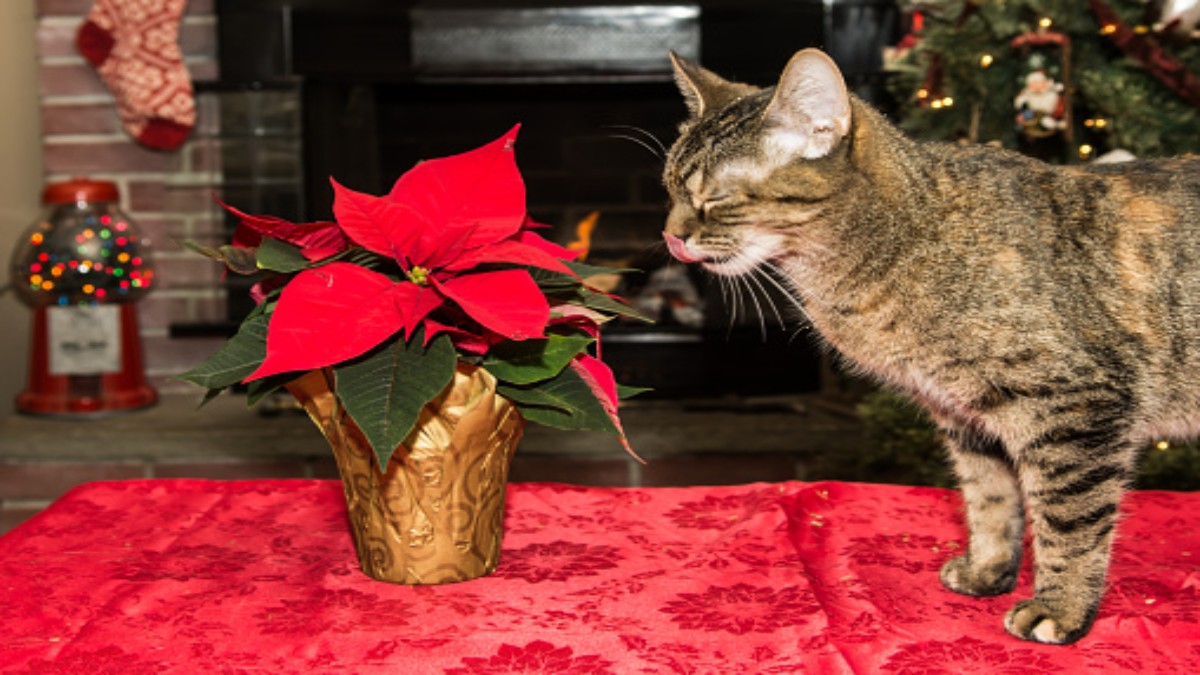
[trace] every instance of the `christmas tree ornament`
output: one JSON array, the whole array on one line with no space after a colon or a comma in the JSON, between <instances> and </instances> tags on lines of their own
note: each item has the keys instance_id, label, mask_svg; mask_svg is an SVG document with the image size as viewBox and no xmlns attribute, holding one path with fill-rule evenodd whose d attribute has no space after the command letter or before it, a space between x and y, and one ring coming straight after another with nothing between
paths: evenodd
<instances>
[{"instance_id":1,"label":"christmas tree ornament","mask_svg":"<svg viewBox=\"0 0 1200 675\"><path fill-rule=\"evenodd\" d=\"M1187 39L1194 39L1200 35L1196 29L1200 19L1200 0L1166 0L1161 5L1159 21L1154 24L1155 31Z\"/></svg>"},{"instance_id":2,"label":"christmas tree ornament","mask_svg":"<svg viewBox=\"0 0 1200 675\"><path fill-rule=\"evenodd\" d=\"M916 93L916 104L921 107L935 109L942 109L953 105L953 98L947 94L944 83L945 77L945 63L942 55L935 52L930 57L927 64L923 83ZM923 12L914 11L912 18L912 34L905 38L906 49L894 55L894 59L897 63L905 58L921 40L926 18ZM954 22L955 28L960 28L979 8L976 0L969 0L960 7Z\"/></svg>"},{"instance_id":3,"label":"christmas tree ornament","mask_svg":"<svg viewBox=\"0 0 1200 675\"><path fill-rule=\"evenodd\" d=\"M119 116L126 131L139 142L149 147L162 150L175 150L186 140L195 124L195 105L192 85L178 42L180 23L187 0L97 0L77 33L76 42L78 50L96 69L100 77L115 99Z\"/></svg>"},{"instance_id":4,"label":"christmas tree ornament","mask_svg":"<svg viewBox=\"0 0 1200 675\"><path fill-rule=\"evenodd\" d=\"M1019 2L977 2L965 0L900 0L906 11L922 11L924 20L919 42L897 62L889 87L903 103L899 116L906 131L921 138L1002 143L1006 147L1023 150L1031 141L1014 118L1019 111L1016 99L1033 67L1027 61L1037 51L1054 64L1057 48L1019 40L1020 36L1047 29L1069 37L1069 74L1046 73L1048 79L1060 84L1067 104L1063 119L1070 126L1049 137L1062 151L1035 153L1054 162L1078 161L1080 145L1091 145L1093 159L1114 148L1126 148L1141 157L1157 157L1200 152L1200 51L1193 40L1176 36L1160 18L1180 17L1176 28L1191 26L1187 10L1200 2L1167 4L1164 0L1089 0L1085 3L1069 3L1058 0L1023 0ZM948 93L954 96L954 107L934 109L931 103ZM1038 17L1054 17L1051 25L1040 28ZM1068 147L1062 133L1074 136Z\"/></svg>"},{"instance_id":5,"label":"christmas tree ornament","mask_svg":"<svg viewBox=\"0 0 1200 675\"><path fill-rule=\"evenodd\" d=\"M1019 57L1020 89L1013 102L1016 113L1015 119L1022 151L1047 159L1061 156L1064 146L1069 146L1073 140L1070 71L1070 39L1064 34L1049 29L1053 22L1042 18L1037 29L1017 36L1010 41L1010 45Z\"/></svg>"},{"instance_id":6,"label":"christmas tree ornament","mask_svg":"<svg viewBox=\"0 0 1200 675\"><path fill-rule=\"evenodd\" d=\"M1103 26L1101 33L1106 36L1129 57L1138 63L1165 85L1194 107L1200 107L1200 79L1187 68L1184 62L1169 53L1148 34L1133 27L1122 21L1119 14L1104 0L1088 0L1093 13Z\"/></svg>"}]
</instances>

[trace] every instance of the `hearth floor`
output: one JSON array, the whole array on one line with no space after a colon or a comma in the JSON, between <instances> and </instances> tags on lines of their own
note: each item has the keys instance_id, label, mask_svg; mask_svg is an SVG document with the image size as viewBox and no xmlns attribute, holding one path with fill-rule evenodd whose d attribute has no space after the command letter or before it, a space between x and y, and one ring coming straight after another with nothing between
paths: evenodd
<instances>
[{"instance_id":1,"label":"hearth floor","mask_svg":"<svg viewBox=\"0 0 1200 675\"><path fill-rule=\"evenodd\" d=\"M56 418L12 414L0 420L0 533L7 530L77 484L97 480L161 478L259 479L268 478L337 478L336 469L324 439L302 413L285 402L248 409L240 396L222 396L198 411L198 395L168 394L153 408L95 418ZM707 485L823 478L811 474L814 464L829 453L853 452L862 445L862 429L855 416L827 405L815 394L799 394L773 397L678 400L633 400L622 410L622 420L633 448L647 461L644 465L630 458L612 435L596 432L566 432L529 424L517 452L509 478L522 482L557 482L601 486Z\"/></svg>"}]
</instances>

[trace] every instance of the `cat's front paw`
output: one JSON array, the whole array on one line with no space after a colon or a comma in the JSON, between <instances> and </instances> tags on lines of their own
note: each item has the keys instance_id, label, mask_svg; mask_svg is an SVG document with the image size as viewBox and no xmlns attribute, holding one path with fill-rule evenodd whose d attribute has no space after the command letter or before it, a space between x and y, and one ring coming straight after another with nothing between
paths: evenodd
<instances>
[{"instance_id":1,"label":"cat's front paw","mask_svg":"<svg viewBox=\"0 0 1200 675\"><path fill-rule=\"evenodd\" d=\"M1019 602L1008 613L1005 618L1005 628L1011 634L1019 638L1041 643L1063 645L1072 643L1085 636L1091 627L1094 611L1073 616L1071 612L1060 610L1035 598Z\"/></svg>"},{"instance_id":2,"label":"cat's front paw","mask_svg":"<svg viewBox=\"0 0 1200 675\"><path fill-rule=\"evenodd\" d=\"M987 597L1009 593L1015 588L1018 567L1017 563L996 563L989 565L972 565L969 556L965 555L948 561L941 569L940 578L943 585L954 592L975 597Z\"/></svg>"}]
</instances>

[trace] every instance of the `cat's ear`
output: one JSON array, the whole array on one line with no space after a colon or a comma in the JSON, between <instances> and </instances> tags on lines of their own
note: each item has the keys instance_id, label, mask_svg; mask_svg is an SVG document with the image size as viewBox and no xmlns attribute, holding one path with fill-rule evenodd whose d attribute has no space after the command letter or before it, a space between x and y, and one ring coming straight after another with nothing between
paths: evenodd
<instances>
[{"instance_id":1,"label":"cat's ear","mask_svg":"<svg viewBox=\"0 0 1200 675\"><path fill-rule=\"evenodd\" d=\"M843 77L833 60L821 51L814 49L805 49L794 55L785 68L772 99L763 114L767 129L765 141L769 152L813 159L826 156L849 131L851 122L851 105Z\"/></svg>"},{"instance_id":2,"label":"cat's ear","mask_svg":"<svg viewBox=\"0 0 1200 675\"><path fill-rule=\"evenodd\" d=\"M727 81L714 73L670 51L669 55L674 69L676 83L683 95L689 111L693 119L703 116L706 112L718 109L735 100L757 90L754 86Z\"/></svg>"}]
</instances>

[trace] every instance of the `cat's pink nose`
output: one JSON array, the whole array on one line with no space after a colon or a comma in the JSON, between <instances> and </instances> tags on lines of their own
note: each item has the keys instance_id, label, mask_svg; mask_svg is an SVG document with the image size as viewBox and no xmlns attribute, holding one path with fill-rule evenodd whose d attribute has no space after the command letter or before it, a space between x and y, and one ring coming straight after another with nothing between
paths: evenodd
<instances>
[{"instance_id":1,"label":"cat's pink nose","mask_svg":"<svg viewBox=\"0 0 1200 675\"><path fill-rule=\"evenodd\" d=\"M677 259L683 262L688 263L702 262L704 258L694 254L689 250L685 241L667 232L663 232L663 237L672 255Z\"/></svg>"}]
</instances>

